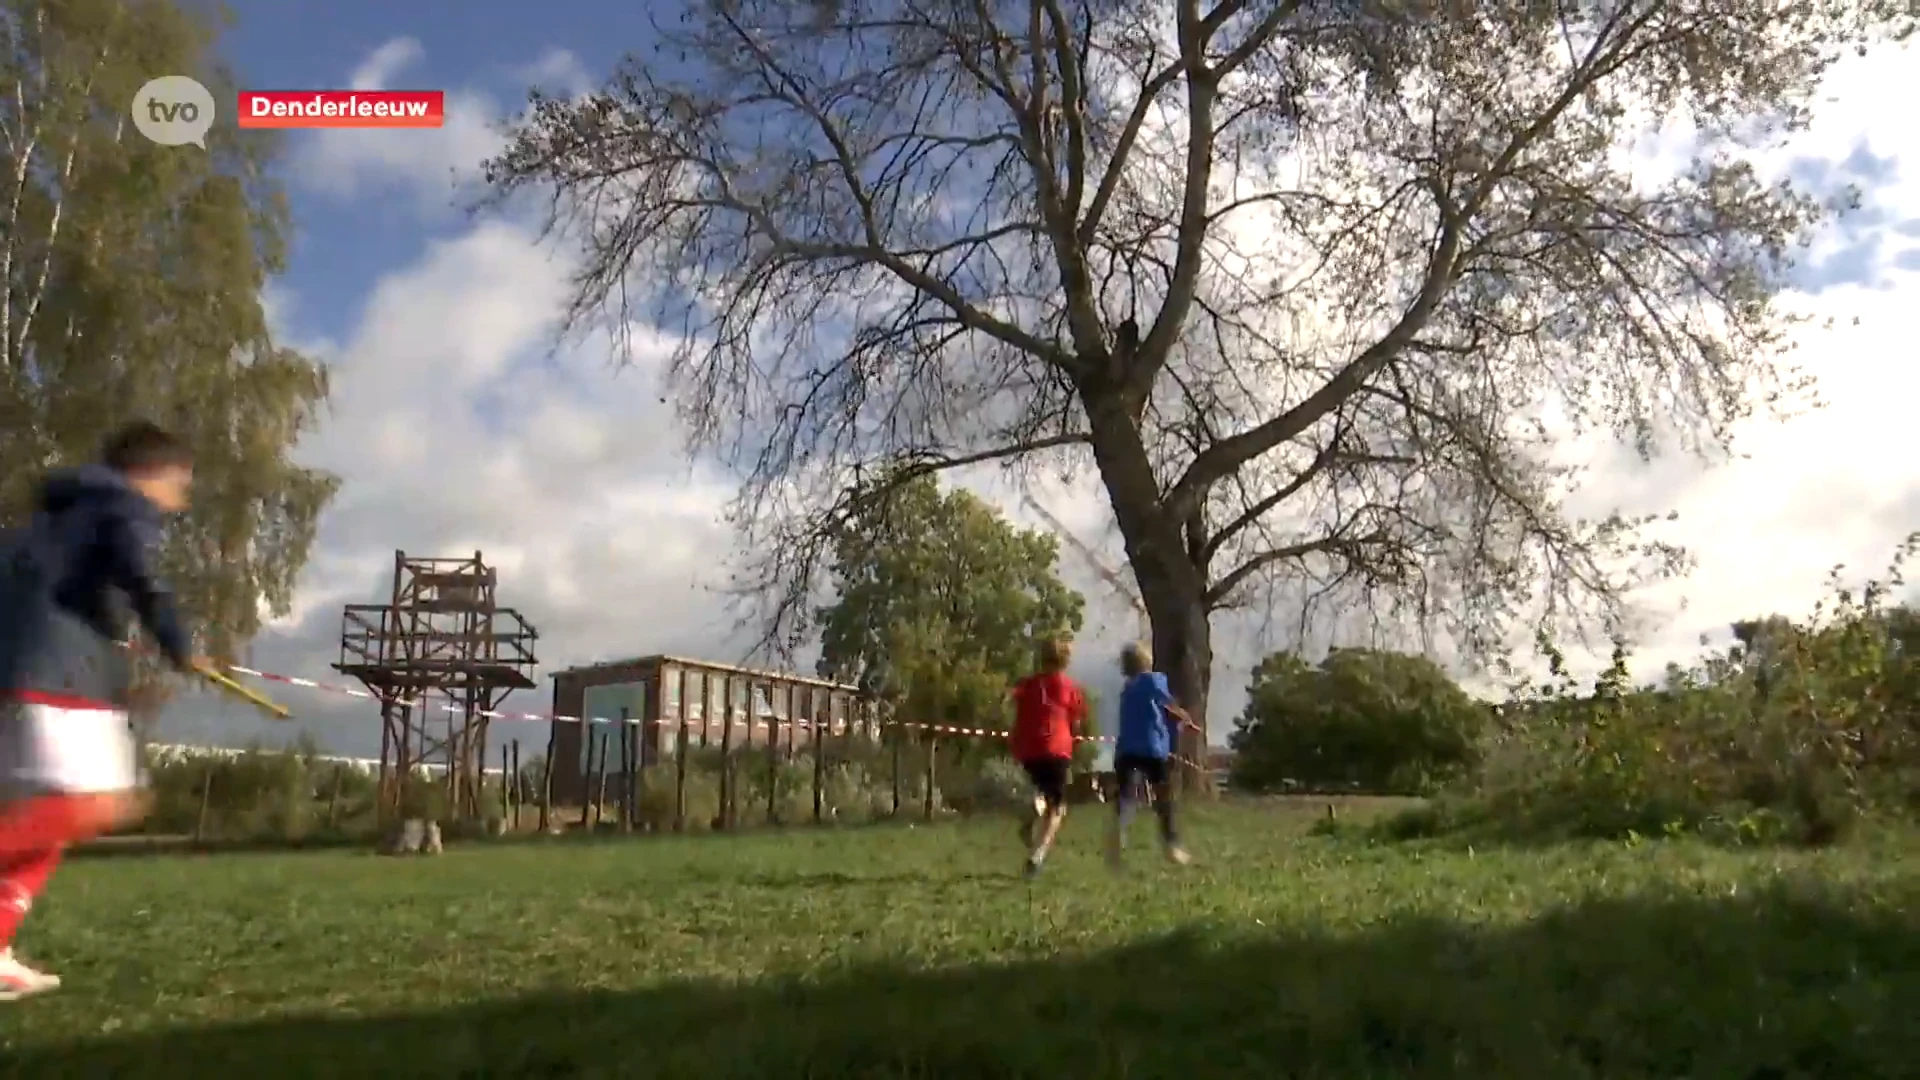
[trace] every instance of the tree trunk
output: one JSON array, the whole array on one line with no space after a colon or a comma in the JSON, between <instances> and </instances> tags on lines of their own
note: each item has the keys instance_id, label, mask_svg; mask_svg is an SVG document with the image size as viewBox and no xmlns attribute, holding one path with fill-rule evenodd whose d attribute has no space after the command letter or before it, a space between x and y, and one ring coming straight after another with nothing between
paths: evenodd
<instances>
[{"instance_id":1,"label":"tree trunk","mask_svg":"<svg viewBox=\"0 0 1920 1080\"><path fill-rule=\"evenodd\" d=\"M1184 791L1210 790L1210 773L1206 766L1206 718L1212 659L1205 567L1196 566L1188 553L1180 525L1163 510L1159 485L1137 431L1118 396L1090 395L1087 404L1095 459L1108 494L1151 627L1155 668L1167 675L1174 698L1204 730L1181 729L1176 745Z\"/></svg>"},{"instance_id":2,"label":"tree trunk","mask_svg":"<svg viewBox=\"0 0 1920 1080\"><path fill-rule=\"evenodd\" d=\"M1203 730L1196 731L1182 726L1176 745L1178 754L1186 760L1182 767L1185 791L1194 792L1211 789L1211 772L1207 766L1206 718L1210 692L1212 659L1210 623L1202 597L1175 594L1159 603L1147 600L1153 636L1152 644L1157 669L1166 674L1174 697Z\"/></svg>"}]
</instances>

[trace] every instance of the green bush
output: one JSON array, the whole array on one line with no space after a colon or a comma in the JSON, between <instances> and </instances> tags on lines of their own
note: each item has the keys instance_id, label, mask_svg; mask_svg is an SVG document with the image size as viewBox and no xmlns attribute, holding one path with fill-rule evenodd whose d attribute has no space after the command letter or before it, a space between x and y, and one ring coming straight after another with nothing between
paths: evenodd
<instances>
[{"instance_id":1,"label":"green bush","mask_svg":"<svg viewBox=\"0 0 1920 1080\"><path fill-rule=\"evenodd\" d=\"M1888 605L1888 585L1875 581L1858 590L1846 587L1835 574L1829 595L1805 621L1773 617L1735 625L1737 644L1705 655L1690 668L1671 667L1660 686L1635 688L1627 683L1625 650L1616 648L1613 665L1586 694L1567 674L1563 659L1548 641L1539 643L1551 672L1546 682L1524 687L1499 710L1475 774L1416 815L1381 827L1401 834L1471 831L1516 838L1600 837L1611 838L1696 834L1731 843L1827 843L1841 838L1868 816L1912 816L1920 802L1920 670L1914 650L1916 618L1906 607ZM1887 577L1895 585L1914 541L1903 546Z\"/></svg>"},{"instance_id":2,"label":"green bush","mask_svg":"<svg viewBox=\"0 0 1920 1080\"><path fill-rule=\"evenodd\" d=\"M1399 795L1424 794L1467 773L1477 761L1487 712L1432 661L1422 657L1368 649L1335 649L1316 667L1288 652L1268 656L1255 670L1246 707L1229 742L1234 752L1232 783L1237 790L1261 792L1297 788Z\"/></svg>"},{"instance_id":3,"label":"green bush","mask_svg":"<svg viewBox=\"0 0 1920 1080\"><path fill-rule=\"evenodd\" d=\"M642 771L641 786L636 799L636 816L640 824L653 831L668 831L675 827L678 774L674 764L669 762L648 767ZM718 813L720 804L716 772L694 768L691 756L686 777L686 827L690 830L705 830Z\"/></svg>"},{"instance_id":4,"label":"green bush","mask_svg":"<svg viewBox=\"0 0 1920 1080\"><path fill-rule=\"evenodd\" d=\"M982 762L965 781L969 807L974 813L1015 812L1032 804L1032 785L1023 768L1009 756L999 756Z\"/></svg>"},{"instance_id":5,"label":"green bush","mask_svg":"<svg viewBox=\"0 0 1920 1080\"><path fill-rule=\"evenodd\" d=\"M309 743L287 752L256 747L234 753L149 750L147 764L153 807L138 831L158 835L192 835L229 839L281 838L295 840L317 835L366 832L374 826L376 780L370 771L351 763L322 761Z\"/></svg>"}]
</instances>

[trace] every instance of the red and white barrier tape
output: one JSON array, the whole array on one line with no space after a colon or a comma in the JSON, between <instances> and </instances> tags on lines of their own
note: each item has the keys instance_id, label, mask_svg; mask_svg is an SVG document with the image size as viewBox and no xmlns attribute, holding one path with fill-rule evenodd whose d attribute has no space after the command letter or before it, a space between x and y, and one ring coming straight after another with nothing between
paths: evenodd
<instances>
[{"instance_id":1,"label":"red and white barrier tape","mask_svg":"<svg viewBox=\"0 0 1920 1080\"><path fill-rule=\"evenodd\" d=\"M238 665L226 665L227 670L266 681L369 700L379 700L378 696L362 688L273 673ZM553 713L534 713L503 710L479 709L473 715L511 722L606 724L626 724L637 726L648 721L644 718L616 718L582 717ZM874 726L898 726L945 734L986 737L1009 737L1009 731L895 720L878 722ZM770 720L741 718L730 722L755 729L785 726L811 732L816 727L816 721L799 718ZM726 719L686 717L684 722L689 729L697 725L706 730L729 723ZM850 729L849 720L826 720L818 724L829 735L840 735ZM440 709L451 714L463 714L466 708L455 701L438 702ZM1076 741L1111 743L1115 740L1108 736L1075 735ZM682 719L675 717L651 721L662 725L677 728ZM419 699L405 699L396 703L410 707L417 707L429 704Z\"/></svg>"}]
</instances>

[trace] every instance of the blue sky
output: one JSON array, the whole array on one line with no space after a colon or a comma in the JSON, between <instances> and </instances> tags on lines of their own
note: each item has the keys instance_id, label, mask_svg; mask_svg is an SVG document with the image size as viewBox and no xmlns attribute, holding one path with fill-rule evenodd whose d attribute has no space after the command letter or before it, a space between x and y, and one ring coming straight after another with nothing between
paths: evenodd
<instances>
[{"instance_id":1,"label":"blue sky","mask_svg":"<svg viewBox=\"0 0 1920 1080\"><path fill-rule=\"evenodd\" d=\"M743 641L713 594L735 539L719 518L732 486L686 454L658 376L669 341L644 341L632 367L615 372L609 349L590 341L553 352L552 319L564 296L568 253L542 244L528 221L466 215L455 208L456 187L497 144L494 125L518 105L531 81L577 92L603 77L624 51L645 51L659 7L555 0L540 4L242 1L222 50L248 88L322 88L351 85L447 90L450 121L441 131L290 132L284 169L297 223L291 267L268 296L282 338L327 360L335 379L333 416L299 453L344 478L291 611L257 641L258 667L322 679L337 656L341 604L379 600L396 548L436 556L484 551L501 572L501 596L541 628L544 667L660 652L738 660ZM1911 363L1911 314L1920 300L1920 132L1901 112L1920 87L1920 68L1898 51L1840 65L1817 123L1769 165L1824 192L1858 184L1864 207L1808 252L1793 302L1814 316L1799 361L1820 378L1828 407L1813 417L1741 431L1738 460L1714 470L1684 459L1645 465L1617 447L1586 445L1591 507L1680 512L1667 535L1694 548L1701 566L1688 580L1649 593L1639 664L1649 671L1698 651L1698 638L1755 609L1806 611L1836 560L1870 573L1920 516L1920 491L1903 436L1920 391L1920 368ZM1091 601L1076 671L1108 702L1116 690L1110 659L1136 630L1135 614L1071 556L1062 571ZM376 753L379 733L371 706L334 696L281 688L304 730L337 752ZM1221 738L1241 705L1245 674L1274 640L1252 620L1219 622L1212 727ZM162 734L181 741L234 743L286 734L219 704L191 697L169 713ZM1118 542L1096 486L1047 488L1051 512L1118 565ZM1684 147L1654 145L1643 151L1650 168L1672 168ZM1013 518L1039 525L1007 492L988 489ZM547 703L545 688L508 705L536 711Z\"/></svg>"},{"instance_id":2,"label":"blue sky","mask_svg":"<svg viewBox=\"0 0 1920 1080\"><path fill-rule=\"evenodd\" d=\"M540 4L478 4L441 0L395 5L353 0L335 3L272 1L233 3L238 22L225 38L223 51L247 89L323 89L345 85L348 76L382 45L401 38L420 42L423 56L407 68L396 88L441 89L458 87L491 95L504 112L524 97L531 69L556 50L566 50L591 72L608 71L626 47L642 47L652 34L645 16L650 6L558 0ZM384 198L346 197L294 183L290 187L298 237L284 285L302 298L300 311L288 321L293 331L325 336L351 318L364 298L367 281L384 270L414 259L429 240L457 234L467 223L458 213L425 217L391 185ZM312 135L291 132L295 143ZM451 182L446 203L455 205Z\"/></svg>"}]
</instances>

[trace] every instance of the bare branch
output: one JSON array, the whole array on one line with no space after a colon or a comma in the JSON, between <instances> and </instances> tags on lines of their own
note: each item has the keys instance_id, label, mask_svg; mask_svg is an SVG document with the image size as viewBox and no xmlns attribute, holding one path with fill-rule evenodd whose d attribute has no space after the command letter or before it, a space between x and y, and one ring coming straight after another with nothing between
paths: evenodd
<instances>
[{"instance_id":1,"label":"bare branch","mask_svg":"<svg viewBox=\"0 0 1920 1080\"><path fill-rule=\"evenodd\" d=\"M1221 605L1252 576L1279 562L1297 560L1312 554L1344 554L1352 561L1360 561L1359 552L1369 544L1377 542L1383 537L1376 534L1353 539L1332 536L1322 537L1260 552L1222 575L1208 590L1207 601L1212 607Z\"/></svg>"}]
</instances>

